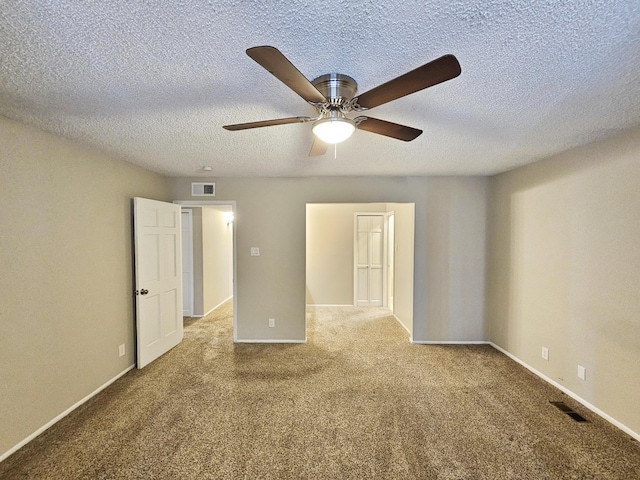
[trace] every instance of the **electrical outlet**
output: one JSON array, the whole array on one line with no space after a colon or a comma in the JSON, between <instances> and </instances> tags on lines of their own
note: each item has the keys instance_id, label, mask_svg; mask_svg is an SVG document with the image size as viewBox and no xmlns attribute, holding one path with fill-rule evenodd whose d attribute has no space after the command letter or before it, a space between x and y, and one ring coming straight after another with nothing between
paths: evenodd
<instances>
[{"instance_id":1,"label":"electrical outlet","mask_svg":"<svg viewBox=\"0 0 640 480\"><path fill-rule=\"evenodd\" d=\"M577 376L582 380L586 380L586 368L582 366L578 365L577 370Z\"/></svg>"},{"instance_id":2,"label":"electrical outlet","mask_svg":"<svg viewBox=\"0 0 640 480\"><path fill-rule=\"evenodd\" d=\"M260 252L259 247L251 247L250 252L251 256L260 256Z\"/></svg>"},{"instance_id":3,"label":"electrical outlet","mask_svg":"<svg viewBox=\"0 0 640 480\"><path fill-rule=\"evenodd\" d=\"M271 318L269 320L269 327L275 327L275 319Z\"/></svg>"},{"instance_id":4,"label":"electrical outlet","mask_svg":"<svg viewBox=\"0 0 640 480\"><path fill-rule=\"evenodd\" d=\"M549 359L549 350L548 348L543 346L542 348L541 355L543 359L548 361Z\"/></svg>"},{"instance_id":5,"label":"electrical outlet","mask_svg":"<svg viewBox=\"0 0 640 480\"><path fill-rule=\"evenodd\" d=\"M125 355L125 346L126 345L122 344L120 345L119 346L119 357L121 357Z\"/></svg>"}]
</instances>

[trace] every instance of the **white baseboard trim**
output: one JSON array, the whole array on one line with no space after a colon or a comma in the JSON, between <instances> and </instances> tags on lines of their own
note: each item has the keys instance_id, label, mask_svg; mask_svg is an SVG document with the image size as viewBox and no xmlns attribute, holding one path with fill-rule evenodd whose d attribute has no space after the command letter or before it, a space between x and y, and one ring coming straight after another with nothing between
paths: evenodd
<instances>
[{"instance_id":1,"label":"white baseboard trim","mask_svg":"<svg viewBox=\"0 0 640 480\"><path fill-rule=\"evenodd\" d=\"M407 326L403 324L395 314L393 314L393 316L395 319L406 332L410 335L411 335L409 328L405 327Z\"/></svg>"},{"instance_id":2,"label":"white baseboard trim","mask_svg":"<svg viewBox=\"0 0 640 480\"><path fill-rule=\"evenodd\" d=\"M526 368L541 379L554 386L572 398L580 403L585 407L606 420L632 437L636 440L640 441L640 434L636 432L596 407L567 388L553 380L529 365L517 357L492 342L488 342L491 346Z\"/></svg>"},{"instance_id":3,"label":"white baseboard trim","mask_svg":"<svg viewBox=\"0 0 640 480\"><path fill-rule=\"evenodd\" d=\"M255 343L260 344L258 343L269 344L304 344L308 343L306 337L304 340L286 339L236 339L233 343Z\"/></svg>"},{"instance_id":4,"label":"white baseboard trim","mask_svg":"<svg viewBox=\"0 0 640 480\"><path fill-rule=\"evenodd\" d=\"M228 301L233 298L233 295L224 300L214 307L202 315L193 315L190 317L195 318L202 318L208 315L221 306Z\"/></svg>"},{"instance_id":5,"label":"white baseboard trim","mask_svg":"<svg viewBox=\"0 0 640 480\"><path fill-rule=\"evenodd\" d=\"M49 428L100 392L130 371L135 368L135 364L133 364L102 385L92 392L47 423L38 429L30 435L6 452L0 455L0 463L4 460Z\"/></svg>"},{"instance_id":6,"label":"white baseboard trim","mask_svg":"<svg viewBox=\"0 0 640 480\"><path fill-rule=\"evenodd\" d=\"M215 310L220 307L228 301L233 298L233 295L231 295L214 307L204 314L204 316L206 316L213 312Z\"/></svg>"},{"instance_id":7,"label":"white baseboard trim","mask_svg":"<svg viewBox=\"0 0 640 480\"><path fill-rule=\"evenodd\" d=\"M426 345L484 345L491 343L487 341L422 341L411 339L411 344Z\"/></svg>"}]
</instances>

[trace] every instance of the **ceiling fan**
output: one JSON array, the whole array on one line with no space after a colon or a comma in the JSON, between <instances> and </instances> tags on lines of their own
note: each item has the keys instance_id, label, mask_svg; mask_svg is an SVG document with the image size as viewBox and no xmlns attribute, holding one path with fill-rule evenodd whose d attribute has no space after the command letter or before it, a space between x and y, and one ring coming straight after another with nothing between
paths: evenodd
<instances>
[{"instance_id":1,"label":"ceiling fan","mask_svg":"<svg viewBox=\"0 0 640 480\"><path fill-rule=\"evenodd\" d=\"M315 108L319 112L317 117L299 116L223 126L226 130L235 131L283 124L313 122L314 141L309 156L323 155L326 151L328 144L335 144L345 140L357 129L363 130L405 141L412 141L421 134L422 130L366 116L358 116L353 119L347 117L347 113L364 111L454 78L461 74L461 66L454 55L445 55L357 96L357 82L347 75L336 73L326 74L310 81L277 49L271 46L259 46L246 49L246 54L267 70Z\"/></svg>"}]
</instances>

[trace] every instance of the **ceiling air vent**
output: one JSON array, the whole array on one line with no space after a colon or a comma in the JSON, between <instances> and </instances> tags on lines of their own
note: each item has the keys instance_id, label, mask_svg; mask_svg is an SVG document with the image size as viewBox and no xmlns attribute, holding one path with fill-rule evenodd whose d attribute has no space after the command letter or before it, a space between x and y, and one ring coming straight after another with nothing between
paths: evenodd
<instances>
[{"instance_id":1,"label":"ceiling air vent","mask_svg":"<svg viewBox=\"0 0 640 480\"><path fill-rule=\"evenodd\" d=\"M192 196L215 196L215 183L192 183Z\"/></svg>"}]
</instances>

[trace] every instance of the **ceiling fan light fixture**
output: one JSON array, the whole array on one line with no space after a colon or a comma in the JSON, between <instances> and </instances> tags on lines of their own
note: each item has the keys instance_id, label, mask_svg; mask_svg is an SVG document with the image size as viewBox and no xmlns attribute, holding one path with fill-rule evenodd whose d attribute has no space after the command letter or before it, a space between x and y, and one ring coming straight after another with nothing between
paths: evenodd
<instances>
[{"instance_id":1,"label":"ceiling fan light fixture","mask_svg":"<svg viewBox=\"0 0 640 480\"><path fill-rule=\"evenodd\" d=\"M271 46L256 46L246 50L246 54L316 109L320 116L314 118L303 116L291 117L229 125L223 125L224 129L232 131L297 123L313 122L312 130L316 138L308 156L319 156L325 153L329 144L336 144L344 141L352 135L356 128L406 142L413 140L423 133L422 130L366 116L359 116L354 119L346 118L347 113L368 110L452 79L461 74L461 66L453 54L445 55L384 83L362 94L357 95L357 82L350 76L339 73L330 73L322 75L310 81L276 48Z\"/></svg>"},{"instance_id":2,"label":"ceiling fan light fixture","mask_svg":"<svg viewBox=\"0 0 640 480\"><path fill-rule=\"evenodd\" d=\"M336 144L344 141L350 137L355 130L355 125L354 121L338 114L336 112L332 112L331 116L326 117L315 122L312 129L313 133L323 142L329 144Z\"/></svg>"}]
</instances>

